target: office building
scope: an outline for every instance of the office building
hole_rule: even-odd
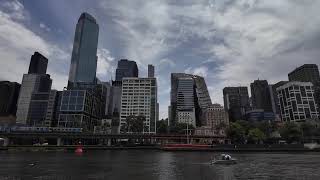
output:
[[[305,120],[318,118],[318,114],[315,101],[314,96],[313,84],[310,82],[305,82],[291,81],[281,86],[276,89],[277,91],[280,104],[280,110],[282,121],[291,121],[296,122],[305,121]]]
[[[248,91],[247,87],[226,87],[223,89],[224,107],[227,112],[228,112],[230,121],[234,121],[244,119],[245,113],[246,111],[250,109],[249,102],[249,98]]]
[[[312,82],[310,83],[313,83],[314,89],[314,97],[318,107],[318,113],[320,110],[320,78],[318,66],[315,64],[305,64],[297,68],[288,74],[289,81]]]
[[[52,80],[48,74],[44,74],[46,71],[46,63],[39,65],[44,62],[47,62],[47,58],[46,58],[36,52],[31,58],[32,63],[29,64],[35,67],[29,67],[29,73],[23,75],[17,106],[17,110],[16,117],[17,115],[16,123],[20,124],[32,126],[37,126],[44,123],[45,116],[44,113],[46,106],[42,106],[40,102],[37,102],[37,100],[45,101],[46,98],[49,97],[50,92],[52,83]],[[36,61],[40,61],[37,64]]]
[[[82,128],[83,132],[93,132],[96,127],[101,125],[101,121],[105,114],[105,110],[106,90],[104,84],[99,84],[93,85],[91,89],[86,86],[82,88],[78,86],[78,87],[71,90],[64,90],[62,93],[61,103],[58,121],[58,127],[73,128]]]
[[[287,81],[279,81],[279,82],[275,84],[269,85],[270,99],[271,99],[272,111],[274,115],[275,121],[281,121],[280,105],[278,104],[280,104],[278,96],[276,89],[277,88],[289,82]]]
[[[169,121],[170,126],[175,126],[175,124],[179,122],[179,111],[185,111],[183,112],[189,111],[190,114],[195,113],[196,126],[201,126],[201,124],[204,124],[204,120],[202,114],[205,109],[212,104],[210,97],[204,78],[200,76],[182,73],[171,73],[171,94],[170,101],[171,99],[170,109],[171,107],[169,116],[170,122]]]
[[[131,61],[126,59],[120,59],[122,60],[118,61],[118,65],[116,71],[116,81],[123,81],[121,80],[125,77],[138,77],[138,69],[137,65],[135,61]]]
[[[29,74],[46,74],[47,69],[48,59],[38,52],[35,52],[31,57],[28,73]]]
[[[16,115],[17,107],[17,103],[21,85],[19,83],[15,82],[4,81],[0,81],[0,116],[4,116],[11,115],[15,116]]]
[[[153,65],[149,64],[148,67],[148,76],[149,78],[153,78],[155,73],[155,70]]]
[[[156,115],[157,107],[157,85],[156,78],[138,78],[133,77],[129,78],[123,78],[122,83],[121,109],[120,118],[120,124],[122,132],[126,132],[126,120],[128,116],[144,116],[145,120],[143,124],[143,133],[156,133],[156,125],[157,113]]]
[[[320,80],[319,70],[317,65],[315,64],[305,64],[297,68],[288,74],[289,81],[295,81],[306,82],[310,82],[314,83],[315,82],[319,82]]]
[[[252,107],[254,109],[262,109],[266,112],[272,112],[271,94],[270,93],[268,82],[265,80],[255,80],[254,82],[250,84],[251,89]]]
[[[17,103],[21,85],[19,83],[6,81],[0,81],[0,125],[13,124],[15,124],[16,119]]]
[[[97,58],[97,47],[98,43],[99,27],[94,17],[87,13],[82,13],[80,17],[76,26],[74,41],[70,67],[69,76],[68,88],[72,87],[74,83],[81,82],[90,83],[94,83],[96,80]]]
[[[274,112],[266,112],[262,109],[255,109],[247,111],[246,110],[245,116],[245,120],[252,122],[263,121],[270,122],[268,121],[273,121],[275,120],[275,116]]]

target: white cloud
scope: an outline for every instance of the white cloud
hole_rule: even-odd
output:
[[[52,31],[51,30],[48,26],[43,23],[41,23],[39,24],[40,28],[41,28],[48,32]]]
[[[0,56],[2,60],[0,62],[0,75],[1,79],[9,80],[12,81],[21,82],[23,73],[27,73],[30,58],[34,51],[37,51],[49,58],[48,72],[53,79],[53,88],[62,89],[66,85],[67,81],[67,77],[65,73],[61,73],[63,68],[70,65],[65,62],[68,56],[66,52],[53,43],[50,43],[39,36],[29,29],[24,25],[13,18],[11,14],[6,13],[1,10],[0,13]],[[21,7],[16,9],[17,11],[24,8]],[[20,18],[21,21],[24,18]]]
[[[208,76],[208,68],[204,66],[202,66],[194,68],[190,67],[185,70],[185,73],[190,74],[197,75],[201,76],[205,78]]]
[[[111,63],[116,59],[111,55],[111,54],[109,50],[104,48],[100,48],[102,49],[98,49],[97,54],[98,58],[97,67],[97,76],[103,80],[107,80],[107,75],[110,75],[115,73],[115,67],[113,67]]]

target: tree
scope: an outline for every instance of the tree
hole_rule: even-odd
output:
[[[305,122],[300,125],[300,126],[302,133],[303,136],[305,137],[309,137],[314,135],[316,134],[315,130],[316,132],[316,128],[315,125],[312,124],[307,122]]]
[[[282,138],[287,139],[285,140],[289,143],[295,142],[299,142],[301,140],[302,134],[301,130],[297,124],[292,122],[287,122],[280,130],[280,134]]]
[[[253,128],[255,129],[250,129],[248,133],[248,141],[251,142],[255,143],[256,144],[266,139],[266,135],[261,130],[257,128]]]
[[[237,122],[233,122],[233,124],[232,122],[227,130],[227,135],[231,140],[234,143],[240,143],[240,144],[245,142],[245,128],[244,128]]]
[[[157,133],[162,134],[167,133],[168,128],[168,124],[166,120],[159,120],[161,121],[157,121]]]
[[[131,115],[132,116],[127,116],[126,121],[127,125],[126,123],[126,131],[128,132],[139,133],[143,132],[145,117],[140,115],[139,116]]]

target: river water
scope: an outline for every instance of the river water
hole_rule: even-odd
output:
[[[0,179],[89,179],[140,180],[220,180],[243,179],[268,179],[272,180],[283,179],[320,180],[320,153],[299,153],[295,154],[277,153],[236,153],[231,155],[239,160],[237,165],[210,165],[209,161],[212,156],[217,154],[206,152],[168,152],[152,150],[111,150],[109,151],[90,151],[79,155],[69,152],[14,152],[0,151]]]

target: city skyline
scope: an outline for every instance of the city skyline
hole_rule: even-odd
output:
[[[304,18],[298,19],[283,15],[276,16],[271,14],[272,10],[279,12],[284,8],[295,9],[296,14],[301,15],[306,18],[317,15],[316,5],[311,3],[297,4],[293,2],[285,2],[277,4],[260,3],[251,1],[243,3],[219,3],[211,1],[203,1],[196,3],[170,3],[166,1],[156,2],[122,2],[118,3],[98,1],[89,4],[85,1],[79,1],[75,7],[73,3],[63,1],[47,2],[39,2],[35,5],[31,2],[13,0],[15,1],[5,1],[0,6],[0,22],[7,26],[0,26],[1,36],[0,50],[1,64],[0,80],[5,80],[21,82],[23,74],[28,72],[29,57],[37,50],[49,59],[48,72],[53,80],[53,88],[61,90],[67,85],[74,33],[78,17],[83,12],[87,12],[93,15],[100,26],[98,53],[98,62],[97,75],[101,80],[108,81],[115,78],[115,70],[118,60],[125,58],[136,61],[140,71],[140,77],[147,77],[147,67],[149,63],[154,65],[159,88],[160,119],[167,117],[167,108],[170,102],[170,72],[188,73],[203,76],[206,81],[212,102],[223,104],[222,87],[241,85],[247,87],[255,79],[266,79],[271,85],[281,80],[288,80],[287,74],[302,64],[311,63],[319,64],[319,45],[316,41],[320,30],[316,23],[306,27],[303,23],[307,22]],[[264,17],[253,12],[257,9],[265,7],[271,9],[261,14],[266,16],[264,23],[256,23]],[[231,19],[239,13],[239,22],[247,16],[251,16],[244,22],[246,26],[236,23]],[[184,12],[193,8],[197,10],[195,14]],[[159,17],[163,15],[157,22],[152,22],[152,17]],[[201,24],[197,29],[191,24]],[[170,8],[176,8],[177,12],[171,12]],[[243,8],[248,10],[248,14],[244,14]],[[66,8],[62,13],[60,7]],[[289,36],[294,32],[296,37]],[[148,9],[157,9],[152,12]],[[246,25],[253,23],[252,27]],[[213,23],[208,19],[213,18]],[[317,18],[313,21],[320,22]],[[221,24],[223,20],[227,24]],[[37,7],[40,11],[36,11]]]

